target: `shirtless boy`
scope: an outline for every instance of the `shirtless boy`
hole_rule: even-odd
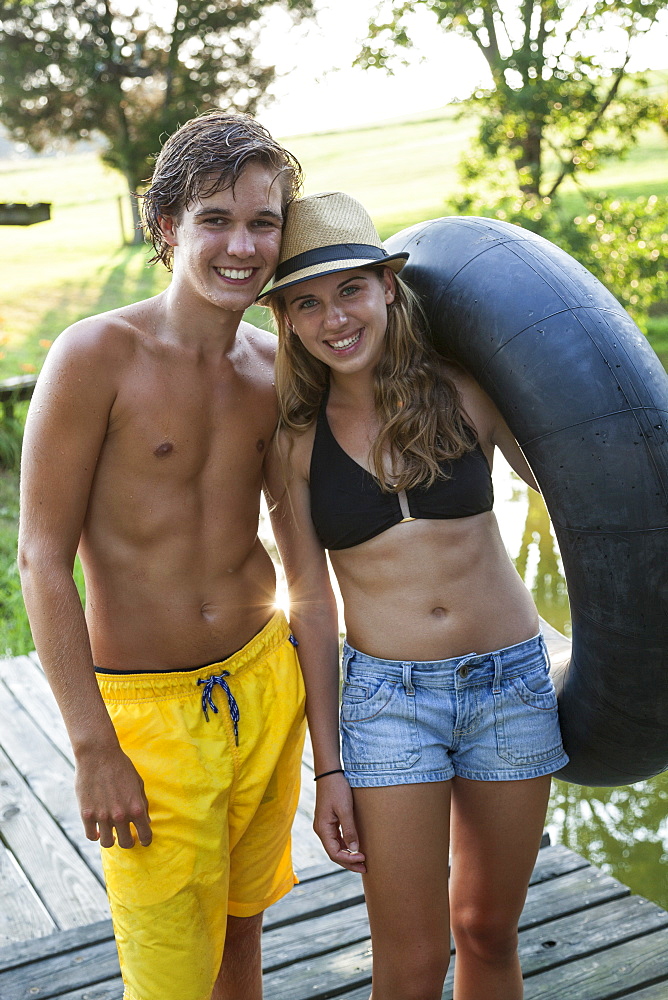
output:
[[[300,186],[300,165],[253,120],[243,115],[212,113],[189,121],[164,144],[143,208],[157,257],[174,272],[168,289],[150,299],[75,323],[57,339],[45,363],[28,416],[23,453],[20,564],[24,593],[37,650],[64,718],[76,757],[76,789],[87,838],[100,840],[127,1000],[257,1000],[261,995],[260,938],[262,911],[293,886],[289,833],[297,800],[303,731],[303,688],[293,639],[283,615],[276,612],[274,566],[256,536],[264,460],[278,418],[273,382],[274,339],[241,319],[277,266],[284,210]],[[87,594],[84,614],[71,574],[77,549],[83,563]]]

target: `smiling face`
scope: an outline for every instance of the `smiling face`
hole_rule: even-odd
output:
[[[229,187],[199,197],[183,211],[178,219],[166,217],[160,222],[165,239],[174,249],[174,280],[180,293],[189,293],[221,309],[241,313],[252,304],[275,270],[278,259],[283,219],[281,179],[274,169],[251,163],[243,172],[233,188]]]
[[[284,290],[287,320],[308,352],[331,368],[333,372],[349,374],[374,370],[383,354],[387,321],[387,306],[394,301],[395,291],[394,276],[388,268],[346,270],[301,282]]]

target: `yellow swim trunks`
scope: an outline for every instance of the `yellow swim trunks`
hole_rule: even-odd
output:
[[[242,917],[257,914],[286,894],[296,881],[292,868],[290,832],[298,799],[304,729],[304,689],[293,637],[281,611],[244,648],[226,660],[192,670],[134,674],[97,672],[98,683],[121,744],[144,780],[153,834],[151,846],[102,849],[102,858],[127,1000],[208,1000],[221,965],[228,914]]]

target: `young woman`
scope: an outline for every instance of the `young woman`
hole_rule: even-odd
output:
[[[429,346],[420,309],[413,295],[396,275],[408,255],[387,256],[366,210],[348,195],[332,192],[298,200],[290,206],[275,283],[267,294],[280,334],[276,372],[282,424],[268,476],[278,546],[291,554],[285,566],[291,593],[291,626],[300,643],[317,780],[316,829],[331,859],[363,875],[373,943],[373,1000],[428,1000],[440,998],[450,954],[450,928],[456,944],[455,1000],[518,1000],[523,994],[517,950],[517,927],[543,828],[552,773],[567,763],[559,732],[556,701],[536,609],[505,550],[492,509],[491,465],[495,446],[533,489],[537,485],[517,444],[494,404],[466,372],[438,357]],[[342,764],[339,758],[337,612],[327,572],[326,549],[342,595],[346,627],[341,710]]]

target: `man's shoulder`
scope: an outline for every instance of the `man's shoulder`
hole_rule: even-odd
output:
[[[264,360],[273,362],[275,358],[277,345],[277,335],[257,327],[243,320],[239,327],[237,338],[241,339],[251,352],[254,352]]]
[[[147,302],[133,304],[83,318],[65,329],[56,339],[53,350],[54,354],[72,358],[78,356],[92,360],[98,358],[110,360],[115,357],[119,358],[132,351],[137,338],[148,332],[149,326],[148,317],[150,312]]]

